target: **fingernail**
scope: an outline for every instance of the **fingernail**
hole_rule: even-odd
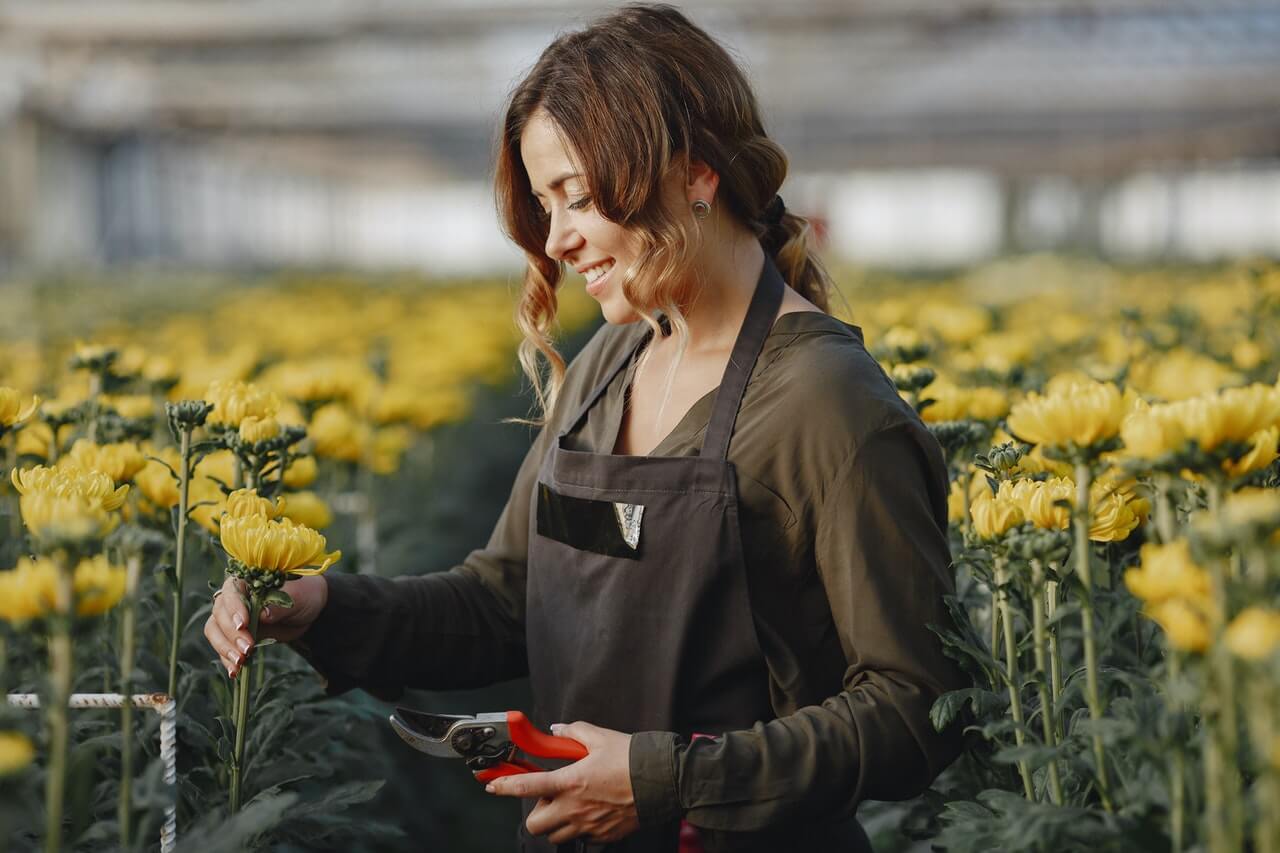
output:
[[[486,784],[485,791],[488,793],[495,793],[496,789],[492,783]]]
[[[262,618],[269,621],[271,614],[271,610],[270,606],[263,609]]]
[[[252,645],[248,641],[242,638],[238,638],[236,644],[243,654],[248,654]]]
[[[564,727],[563,725],[558,723],[550,724],[550,730],[554,735],[559,735]]]
[[[242,615],[236,614],[234,621],[235,627],[238,629],[242,629],[244,626],[244,621]]]

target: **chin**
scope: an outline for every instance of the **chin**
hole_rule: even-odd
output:
[[[638,321],[641,317],[621,296],[615,297],[611,294],[607,294],[605,299],[600,302],[601,311],[604,319],[608,324],[623,325]]]

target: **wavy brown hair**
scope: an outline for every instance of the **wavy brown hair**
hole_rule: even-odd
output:
[[[539,108],[548,114],[577,160],[598,211],[609,220],[635,230],[641,239],[640,260],[622,274],[621,285],[624,296],[657,335],[662,333],[653,312],[664,313],[679,344],[676,364],[688,343],[688,328],[679,305],[688,305],[701,283],[690,273],[702,233],[689,216],[676,216],[661,203],[660,182],[673,170],[686,176],[691,162],[702,161],[719,175],[716,199],[722,210],[752,229],[790,287],[827,312],[831,279],[814,251],[815,235],[806,219],[787,212],[776,225],[765,224],[765,211],[788,173],[786,153],[764,132],[756,99],[745,74],[721,45],[669,4],[628,4],[581,30],[556,37],[510,96],[501,131],[495,170],[496,200],[506,233],[524,250],[528,263],[515,319],[524,336],[519,351],[521,365],[532,384],[542,424],[554,409],[564,379],[565,363],[548,334],[555,320],[564,265],[545,254],[549,223],[535,198],[520,153],[521,135]],[[538,354],[549,364],[550,376],[545,378]]]

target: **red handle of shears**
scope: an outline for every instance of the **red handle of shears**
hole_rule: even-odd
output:
[[[584,758],[588,753],[587,748],[576,740],[547,734],[536,728],[522,711],[507,711],[508,730],[512,742],[526,754],[534,756],[575,761]],[[499,777],[532,772],[540,772],[546,769],[517,758],[474,773],[476,779],[484,784]]]

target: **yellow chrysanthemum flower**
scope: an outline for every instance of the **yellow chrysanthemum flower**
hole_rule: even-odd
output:
[[[970,510],[975,533],[980,537],[988,540],[997,538],[1024,521],[1024,515],[1021,508],[1012,498],[993,496],[989,489],[985,489],[971,505]]]
[[[11,731],[2,731],[0,735],[0,776],[11,775],[22,770],[31,764],[35,756],[35,748],[31,741],[23,734]]]
[[[50,425],[42,421],[37,421],[28,424],[18,432],[15,443],[17,455],[21,457],[26,456],[45,460],[49,458],[54,441],[54,432]]]
[[[1201,653],[1208,648],[1210,641],[1210,634],[1208,622],[1202,611],[1186,600],[1180,598],[1167,600],[1151,606],[1146,613],[1161,626],[1165,633],[1170,646],[1177,650],[1194,653]]]
[[[280,401],[276,394],[258,386],[238,380],[216,380],[211,382],[204,396],[205,400],[215,406],[207,418],[207,424],[237,428],[246,417],[266,418],[275,416],[280,408]]]
[[[118,443],[102,445],[95,444],[87,439],[78,439],[66,456],[59,461],[59,467],[73,467],[105,473],[116,483],[127,483],[146,465],[147,459],[134,443]]]
[[[1025,442],[1060,448],[1070,444],[1086,448],[1119,435],[1120,426],[1131,404],[1113,383],[1072,384],[1067,390],[1045,395],[1032,392],[1023,400],[1013,406],[1007,421],[1009,431]]]
[[[345,461],[357,461],[361,458],[368,435],[368,428],[357,421],[349,410],[341,404],[333,403],[321,407],[314,413],[308,432],[317,455]]]
[[[69,466],[52,468],[43,465],[28,469],[14,469],[10,476],[15,488],[20,495],[49,494],[61,496],[80,496],[98,503],[108,511],[116,510],[125,502],[129,489],[128,485],[117,486],[109,475],[99,471],[85,470]]]
[[[52,469],[39,466],[32,469],[14,469],[10,478],[21,496],[19,503],[22,519],[34,536],[44,540],[101,538],[115,528],[120,519],[114,512],[123,504],[128,492],[128,485],[116,488],[109,475],[72,467]]]
[[[284,512],[286,502],[283,498],[279,498],[275,501],[259,496],[256,489],[240,489],[233,492],[226,497],[225,515],[232,518],[241,518],[257,516],[269,519],[279,518]]]
[[[1241,477],[1269,466],[1276,458],[1280,457],[1280,426],[1273,426],[1257,433],[1249,439],[1253,448],[1237,461],[1224,460],[1222,468],[1230,477]]]
[[[9,387],[0,387],[0,433],[12,428],[23,424],[32,417],[38,408],[41,401],[38,396],[33,396],[24,403],[21,395],[17,390]]]
[[[19,502],[21,516],[26,526],[37,539],[52,541],[100,539],[109,534],[120,522],[120,516],[105,509],[101,503],[78,495],[58,495],[46,493],[22,495]]]
[[[127,581],[127,570],[123,567],[111,565],[105,555],[101,554],[81,561],[75,571],[76,606],[78,615],[85,616],[100,615],[115,606],[124,597]]]
[[[1131,593],[1149,603],[1158,603],[1174,599],[1185,599],[1198,602],[1208,601],[1210,593],[1210,579],[1206,570],[1192,561],[1188,541],[1181,539],[1167,544],[1146,543],[1140,548],[1140,567],[1129,569],[1125,572],[1124,581]]]
[[[153,505],[162,509],[169,509],[178,505],[180,499],[178,482],[169,469],[159,462],[149,459],[146,465],[134,476],[134,483],[143,496]],[[157,450],[151,450],[149,454],[161,460],[175,471],[181,471],[181,458],[179,452],[170,446]]]
[[[1236,656],[1249,660],[1262,660],[1268,658],[1280,644],[1280,614],[1274,610],[1258,606],[1245,608],[1226,628],[1224,639],[1227,646]]]
[[[265,373],[261,378],[262,383],[278,390],[290,398],[301,401],[316,402],[346,401],[353,402],[366,399],[377,381],[376,377],[368,367],[356,359],[336,357],[325,357],[302,363],[293,362],[280,364]]]
[[[318,469],[315,457],[308,455],[294,458],[290,463],[283,476],[283,482],[286,487],[292,490],[302,490],[313,484],[318,474]]]
[[[139,419],[151,417],[156,414],[156,404],[149,395],[128,395],[110,396],[104,395],[101,400],[103,404],[113,409],[123,418]]]
[[[1244,377],[1205,355],[1182,348],[1172,350],[1134,361],[1130,365],[1128,385],[1146,396],[1167,401],[1179,401],[1215,392],[1219,389],[1242,382]]]
[[[287,501],[282,515],[297,523],[313,529],[319,530],[329,526],[332,522],[333,516],[328,504],[315,493],[311,491],[301,491],[287,494]]]
[[[54,614],[57,610],[58,565],[50,558],[32,559],[20,558],[15,569],[0,573],[0,618],[16,624]],[[85,617],[100,615],[115,606],[123,598],[126,588],[127,570],[121,567],[111,565],[104,554],[83,559],[74,569],[74,607],[77,614]]]
[[[219,485],[209,478],[201,476],[192,479],[189,485],[189,502],[192,520],[211,533],[215,534],[219,533],[219,520],[225,511],[226,497]]]
[[[1189,438],[1177,409],[1166,405],[1153,407],[1140,402],[1136,409],[1126,417],[1121,426],[1121,435],[1125,453],[1139,459],[1151,460],[1183,449]]]
[[[209,454],[196,463],[195,474],[200,477],[207,477],[211,479],[220,481],[229,487],[233,485],[236,477],[236,456],[231,450],[220,450]]]
[[[1070,507],[1075,503],[1076,485],[1071,479],[1055,477],[1044,481],[1035,482],[1026,509],[1028,519],[1038,527],[1045,529],[1065,529],[1070,526],[1072,511]],[[1068,506],[1055,505],[1060,501],[1066,501]]]
[[[933,403],[925,408],[921,415],[922,419],[928,422],[938,422],[967,419],[980,420],[993,420],[1003,417],[1009,410],[1008,396],[1000,389],[985,387],[962,388],[947,380],[938,379],[920,391],[920,399],[933,399]]]
[[[281,425],[275,418],[267,417],[248,416],[240,422],[239,433],[240,437],[243,441],[253,443],[270,440],[279,436],[281,432]]]
[[[381,475],[391,475],[399,469],[401,458],[412,442],[412,433],[404,426],[389,426],[374,431],[369,450],[369,464],[374,473]]]
[[[340,550],[325,554],[326,539],[323,535],[312,529],[298,524],[286,518],[275,522],[259,515],[239,518],[225,517],[222,522],[220,537],[223,548],[231,556],[250,569],[298,575],[316,575],[322,573],[342,556]]]

